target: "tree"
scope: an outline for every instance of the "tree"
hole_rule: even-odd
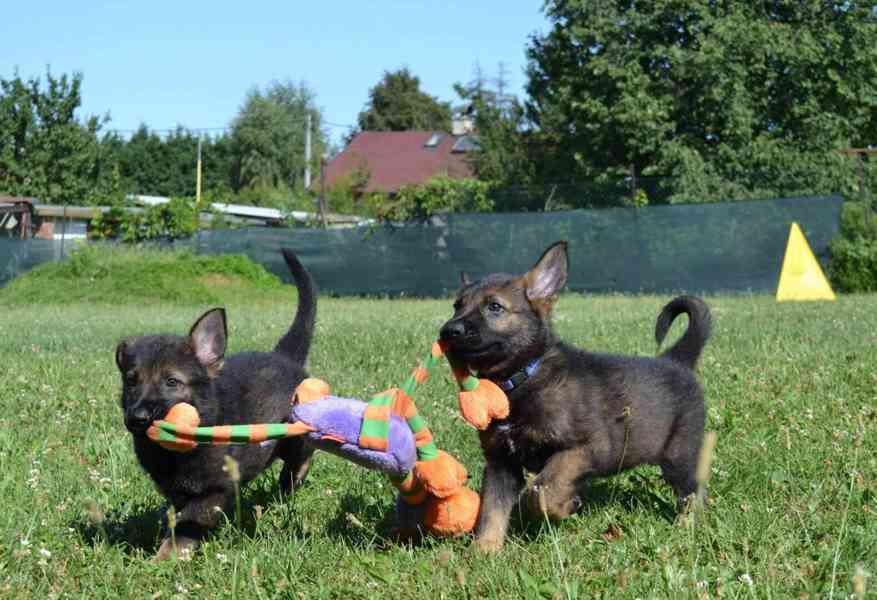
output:
[[[547,34],[534,36],[528,48],[528,114],[537,125],[544,150],[542,168],[552,166],[581,178],[612,171],[654,172],[677,175],[677,181],[700,186],[695,195],[680,189],[676,199],[695,199],[696,195],[787,193],[794,191],[839,191],[849,173],[836,149],[877,142],[877,19],[874,2],[827,2],[822,0],[743,2],[660,0],[648,3],[611,0],[547,0],[545,10],[554,27]]]
[[[449,103],[440,101],[420,90],[420,80],[405,67],[393,72],[385,71],[382,80],[369,91],[369,100],[358,116],[358,130],[363,131],[389,131],[426,130],[451,131],[451,109]]]
[[[305,162],[305,136],[307,116],[312,116],[312,134],[311,173],[318,173],[319,159],[327,146],[327,136],[322,127],[322,114],[315,104],[315,94],[303,83],[287,82],[273,82],[263,91],[256,89],[250,91],[232,124],[231,143],[236,172],[235,191],[244,188],[283,188],[292,189],[302,185]]]
[[[0,79],[0,183],[0,191],[18,195],[36,196],[46,203],[67,204],[87,204],[93,202],[96,192],[113,192],[115,165],[110,156],[104,155],[97,136],[105,120],[92,115],[81,122],[75,115],[81,104],[82,75],[76,72],[69,79],[66,74],[56,77],[47,71],[45,86],[39,77],[25,81],[17,73],[13,79]]]
[[[491,85],[480,65],[476,63],[472,80],[465,84],[455,83],[455,91],[464,102],[459,111],[473,118],[475,135],[479,148],[471,154],[471,164],[478,178],[502,188],[523,186],[532,183],[534,175],[533,160],[529,153],[530,129],[523,106],[515,96],[505,93],[509,86],[506,69],[503,63],[499,63],[497,74]],[[502,201],[497,208],[501,210],[532,208],[528,206],[519,206]]]

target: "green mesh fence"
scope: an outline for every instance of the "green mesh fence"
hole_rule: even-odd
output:
[[[296,252],[315,278],[322,292],[343,295],[382,295],[443,296],[457,290],[461,270],[475,277],[494,271],[521,273],[530,267],[548,245],[560,239],[568,240],[571,260],[568,289],[592,292],[775,292],[791,222],[798,222],[823,266],[828,260],[828,242],[837,234],[842,203],[841,197],[827,196],[733,203],[697,204],[530,213],[449,215],[433,218],[429,223],[382,227],[325,230],[313,229],[248,228],[200,232],[195,238],[179,243],[201,253],[237,253],[249,256],[286,280],[290,278],[277,249],[287,247]],[[4,281],[43,261],[61,258],[57,242],[8,240],[0,244],[0,277]]]

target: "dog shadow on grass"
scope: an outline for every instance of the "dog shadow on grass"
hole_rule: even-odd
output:
[[[582,505],[577,512],[578,517],[593,515],[613,507],[617,518],[621,520],[638,511],[645,510],[653,513],[655,517],[672,524],[677,516],[675,500],[662,495],[658,476],[652,477],[639,475],[631,478],[637,480],[629,484],[611,480],[591,480],[586,483],[580,493]],[[546,523],[544,519],[533,514],[520,504],[515,508],[509,532],[523,541],[532,541],[545,533]],[[550,523],[552,528],[565,528],[569,525]]]
[[[87,509],[83,515],[67,525],[78,532],[84,542],[91,545],[105,545],[117,547],[127,554],[134,555],[141,553],[148,555],[154,554],[158,549],[166,529],[168,506],[164,504],[145,503],[124,509],[113,509],[105,512],[93,507]],[[237,527],[243,537],[256,537],[259,526],[258,521],[265,510],[274,508],[285,503],[294,504],[294,496],[282,498],[276,486],[248,489],[242,494],[240,502],[240,520],[235,516],[234,511],[226,517],[226,522],[220,525],[213,533],[227,527]],[[291,536],[302,535],[303,529],[300,520],[295,518],[293,510],[286,510],[281,528]]]
[[[393,507],[359,494],[349,493],[341,497],[338,509],[333,517],[327,523],[324,530],[327,536],[344,542],[352,547],[363,548],[386,548],[397,542],[394,537],[395,512]]]

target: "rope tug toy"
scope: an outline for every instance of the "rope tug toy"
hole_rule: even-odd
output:
[[[169,450],[187,452],[200,445],[250,444],[301,436],[315,447],[343,457],[366,468],[385,473],[399,492],[396,504],[397,531],[404,536],[415,535],[419,528],[440,536],[455,536],[470,532],[474,527],[478,515],[480,499],[477,493],[465,486],[468,476],[464,467],[452,456],[437,447],[423,417],[419,414],[411,396],[419,385],[427,381],[442,357],[446,355],[460,390],[458,397],[461,413],[465,420],[482,431],[492,419],[508,417],[509,407],[505,393],[492,381],[475,377],[465,366],[446,354],[442,342],[435,342],[428,357],[411,373],[400,388],[392,388],[373,396],[369,402],[330,395],[329,384],[319,379],[307,378],[297,387],[291,400],[292,408],[289,423],[281,423],[200,427],[197,409],[183,402],[173,406],[164,420],[155,421],[147,431],[148,437]]]

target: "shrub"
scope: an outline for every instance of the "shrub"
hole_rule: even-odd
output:
[[[173,198],[167,203],[148,207],[136,212],[115,206],[105,213],[97,215],[89,224],[89,237],[96,240],[119,239],[125,242],[132,243],[150,240],[172,240],[190,237],[198,230],[199,214],[192,202],[182,198]]]
[[[137,246],[90,243],[79,248],[63,261],[46,263],[15,279],[0,291],[0,304],[47,304],[77,302],[96,302],[113,304],[163,302],[208,305],[219,304],[243,294],[261,293],[288,289],[278,278],[247,257],[238,255],[196,255],[187,250],[167,250]]]
[[[492,187],[489,183],[474,179],[455,179],[445,176],[437,176],[422,184],[402,187],[394,198],[380,206],[374,206],[370,209],[382,221],[405,221],[426,219],[435,214],[462,212],[471,213],[492,211],[495,205],[489,195]]]
[[[874,201],[868,200],[845,203],[841,218],[840,232],[830,245],[831,257],[829,268],[829,276],[834,287],[840,292],[858,292],[877,291],[877,215],[874,210]]]

